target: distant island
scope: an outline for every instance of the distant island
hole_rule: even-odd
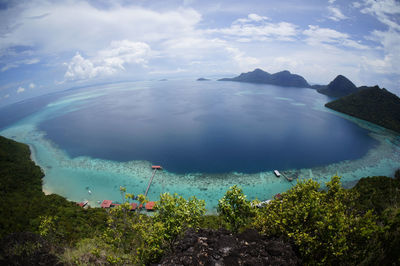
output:
[[[311,86],[308,83],[303,77],[299,75],[293,74],[286,70],[272,74],[269,73],[257,68],[254,71],[240,74],[239,76],[232,78],[222,78],[217,81],[230,81],[243,82],[263,84],[267,84],[286,87],[296,87],[307,88]]]
[[[210,81],[210,79],[208,79],[201,77],[202,78],[198,78],[197,81]]]
[[[353,82],[352,82],[344,76],[339,74],[336,78],[327,85],[312,85],[311,88],[316,89],[319,93],[324,94],[328,96],[335,97],[339,98],[356,92],[360,90],[360,89],[355,86]]]
[[[400,133],[400,98],[383,88],[381,90],[378,86],[370,87],[363,86],[359,88],[358,92],[349,95],[328,103],[324,105],[331,109],[356,117],[376,124]]]

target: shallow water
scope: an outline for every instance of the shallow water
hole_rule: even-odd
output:
[[[2,130],[1,135],[29,144],[35,161],[45,172],[43,190],[48,193],[56,193],[75,201],[89,200],[92,206],[105,199],[121,201],[119,186],[125,186],[132,194],[144,193],[152,173],[150,161],[164,166],[167,170],[157,173],[148,195],[151,200],[156,200],[161,192],[177,193],[185,197],[194,196],[205,200],[210,211],[214,211],[218,201],[231,185],[239,184],[250,199],[267,199],[279,192],[287,190],[292,184],[283,178],[277,179],[270,169],[284,169],[288,176],[296,178],[312,178],[318,181],[325,182],[336,173],[342,176],[343,183],[349,186],[363,176],[384,175],[392,176],[400,161],[400,135],[366,122],[330,111],[323,106],[327,99],[313,90],[284,88],[227,82],[209,82],[205,85],[187,81],[180,87],[178,82],[158,83],[126,83],[100,86],[73,91],[47,104],[43,109],[12,124]],[[165,157],[151,157],[159,153],[166,133],[168,144],[162,146]],[[223,156],[228,152],[241,154],[235,157]],[[126,148],[122,154],[115,146]],[[154,147],[149,147],[146,138],[150,140]],[[206,157],[199,165],[198,161],[201,157]],[[135,141],[129,141],[129,136],[135,137]],[[188,151],[197,156],[187,156]],[[122,121],[113,121],[122,116]],[[266,158],[265,153],[274,155]],[[123,110],[135,110],[128,113]]]

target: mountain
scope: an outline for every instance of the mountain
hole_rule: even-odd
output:
[[[227,78],[219,79],[219,81],[229,81],[246,82],[253,83],[268,84],[280,86],[291,87],[300,87],[305,88],[310,86],[304,78],[300,75],[292,74],[287,70],[283,71],[273,74],[271,74],[260,69],[255,69],[254,71],[240,74],[239,76],[232,78]]]
[[[334,110],[368,121],[400,133],[400,98],[385,89],[381,89],[377,86],[373,87],[361,87],[362,89],[355,93],[325,104],[325,106]]]
[[[202,78],[198,78],[197,81],[210,81],[210,79],[208,79],[201,77]]]
[[[338,98],[357,92],[359,89],[348,79],[344,76],[339,74],[336,78],[327,85],[315,85],[311,86],[312,88],[317,89],[318,92],[332,97],[336,97]]]

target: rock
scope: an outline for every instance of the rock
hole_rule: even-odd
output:
[[[215,230],[207,229],[201,229],[197,232],[193,230],[187,231],[183,237],[174,244],[173,252],[167,255],[160,261],[159,265],[230,265],[228,266],[240,265],[299,265],[301,262],[294,251],[292,245],[280,239],[263,237],[256,230],[248,230],[239,234],[234,234],[224,229]]]

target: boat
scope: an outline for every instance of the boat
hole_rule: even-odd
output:
[[[278,170],[274,170],[274,174],[277,175],[275,176],[279,178],[281,174],[280,174]]]

